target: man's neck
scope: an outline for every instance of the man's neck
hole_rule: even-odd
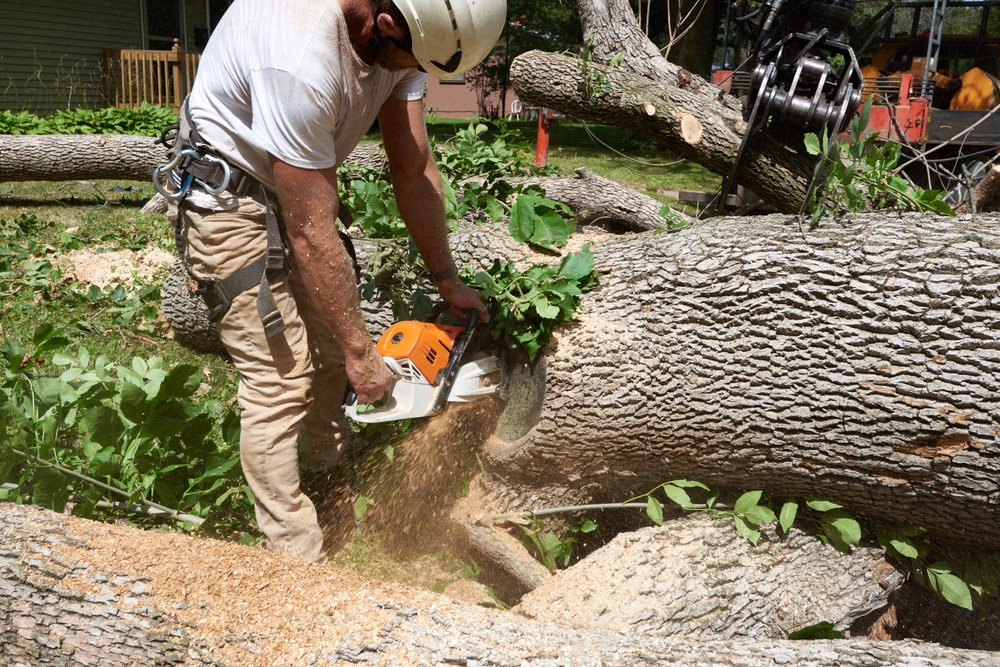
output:
[[[370,0],[338,0],[346,21],[352,45],[356,53],[366,64],[371,65],[375,63],[377,58],[377,53],[371,48],[375,16],[374,9]]]

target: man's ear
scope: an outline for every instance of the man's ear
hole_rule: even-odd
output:
[[[405,32],[390,14],[386,13],[381,13],[377,15],[376,20],[380,34],[386,37],[397,39],[403,39]]]

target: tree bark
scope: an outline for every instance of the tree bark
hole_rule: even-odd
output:
[[[591,63],[584,68],[579,59],[532,50],[515,59],[511,68],[511,78],[515,90],[521,98],[584,120],[612,125],[655,138],[677,155],[697,163],[718,174],[728,176],[738,151],[746,126],[735,98],[725,97],[719,89],[704,82],[694,85],[697,78],[678,69],[672,84],[652,81],[622,68],[613,68]],[[796,147],[786,144],[776,132],[751,137],[736,175],[736,181],[749,188],[780,211],[793,213],[799,210],[815,162]],[[612,92],[587,94],[588,81],[598,72],[606,78]],[[695,141],[688,130],[693,120],[702,128]]]
[[[154,138],[134,135],[38,135],[22,136],[0,135],[0,182],[17,181],[53,181],[105,179],[149,181],[156,166],[165,161],[165,147],[154,143]]]
[[[778,215],[754,219],[714,219],[679,233],[611,239],[594,248],[603,283],[586,296],[578,321],[562,330],[524,385],[533,385],[500,416],[482,462],[503,509],[538,508],[624,500],[670,479],[692,478],[716,488],[759,489],[781,496],[825,495],[855,511],[889,522],[914,523],[957,542],[1000,548],[1000,518],[994,508],[1000,496],[1000,326],[996,298],[1000,277],[998,217],[951,219],[879,214],[823,223],[818,230],[804,234],[796,223]]]
[[[984,667],[997,664],[995,653],[947,648],[924,642],[800,641],[729,639],[708,642],[529,620],[512,613],[463,605],[433,593],[362,579],[335,569],[297,563],[259,549],[157,531],[142,533],[128,527],[102,524],[56,514],[37,508],[4,504],[0,508],[0,659],[3,664],[119,665],[142,664],[319,664],[362,661],[371,664],[518,664],[544,660],[587,667],[698,664],[747,667],[774,665],[887,667],[891,665],[933,663],[937,667]]]
[[[703,515],[691,515],[620,535],[578,563],[548,579],[521,600],[513,610],[539,620],[558,621],[650,635],[712,639],[743,637],[783,639],[791,632],[826,621],[842,632],[850,629],[857,619],[887,606],[890,594],[906,577],[886,562],[879,548],[856,548],[847,556],[794,527],[787,535],[780,535],[772,524],[755,547],[737,533],[731,520],[715,520]]]

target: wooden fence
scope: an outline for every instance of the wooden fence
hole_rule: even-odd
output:
[[[185,96],[191,91],[201,54],[182,52],[176,39],[171,51],[126,49],[106,50],[101,51],[101,93],[104,106],[134,108],[144,101],[152,104],[172,107],[174,112],[178,112]]]

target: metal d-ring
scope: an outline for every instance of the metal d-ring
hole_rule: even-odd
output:
[[[225,160],[210,154],[199,155],[195,153],[197,157],[215,162],[222,166],[223,173],[223,177],[220,185],[214,188],[209,185],[205,182],[199,179],[195,179],[195,182],[203,188],[208,193],[214,195],[218,195],[227,190],[231,179],[231,171],[229,165]]]

